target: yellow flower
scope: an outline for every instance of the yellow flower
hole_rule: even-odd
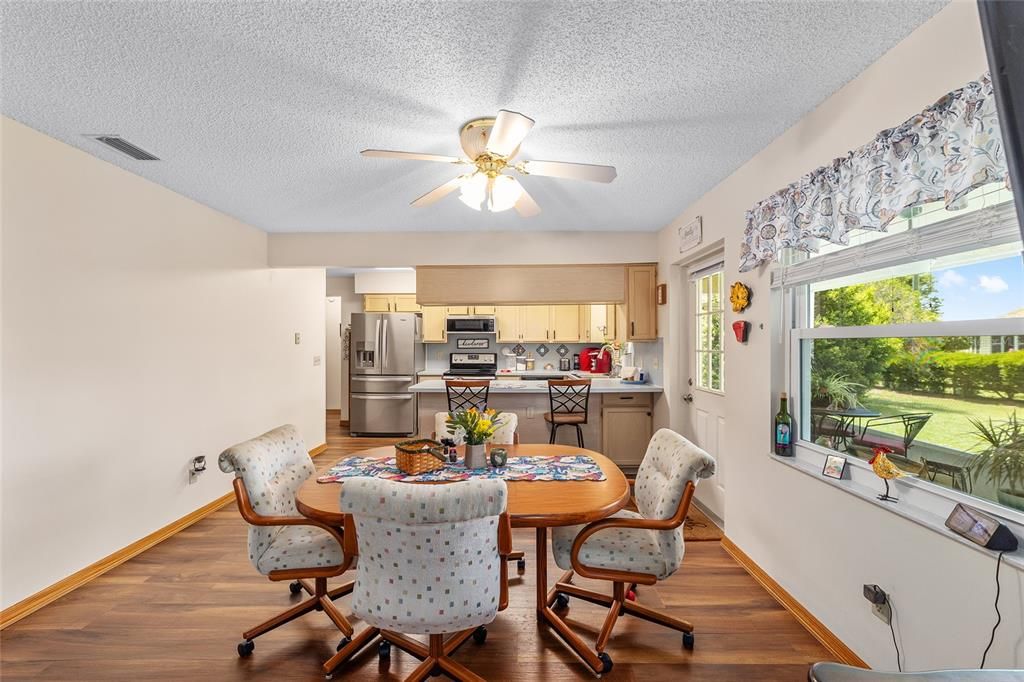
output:
[[[489,429],[492,423],[491,420],[487,419],[481,419],[479,423],[481,430],[484,430]]]

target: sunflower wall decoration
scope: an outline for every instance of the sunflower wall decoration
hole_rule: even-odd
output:
[[[730,294],[729,298],[733,312],[739,313],[749,307],[752,294],[751,289],[742,283],[738,281],[730,285]]]

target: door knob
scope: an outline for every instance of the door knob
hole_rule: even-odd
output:
[[[683,401],[688,403],[692,403],[693,399],[693,394],[691,393],[687,393],[682,397]]]

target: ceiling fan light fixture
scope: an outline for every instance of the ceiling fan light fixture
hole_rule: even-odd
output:
[[[498,175],[491,180],[489,189],[488,206],[489,210],[493,212],[500,212],[513,208],[523,192],[523,188],[515,178],[505,175]]]
[[[487,198],[488,182],[487,176],[481,173],[477,172],[464,179],[461,184],[460,199],[464,204],[475,210],[480,211],[484,202]]]

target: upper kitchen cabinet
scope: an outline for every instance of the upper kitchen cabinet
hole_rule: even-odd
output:
[[[478,315],[496,315],[496,306],[473,306],[473,314]]]
[[[561,342],[578,342],[582,340],[580,306],[576,305],[550,305],[549,313],[550,340]]]
[[[364,294],[364,312],[420,312],[421,308],[417,303],[415,294]]]
[[[645,341],[656,340],[657,336],[656,288],[657,280],[657,264],[643,264],[641,265],[629,265],[626,269],[627,296],[626,301],[627,322],[626,339],[633,341]]]
[[[550,319],[550,306],[520,306],[520,337],[522,341],[531,342],[542,342],[551,340]]]
[[[520,324],[521,306],[496,306],[495,311],[497,339],[498,342],[516,342],[520,340]]]
[[[612,341],[617,339],[616,306],[609,304],[592,304],[580,306],[580,327],[581,341],[590,342],[597,342]]]
[[[446,310],[448,315],[469,315],[471,310],[471,306],[447,306]]]
[[[422,306],[422,315],[423,339],[424,343],[443,343],[447,341],[446,330],[446,308],[442,306]]]
[[[364,296],[364,312],[391,312],[392,296],[384,294],[368,294]]]

